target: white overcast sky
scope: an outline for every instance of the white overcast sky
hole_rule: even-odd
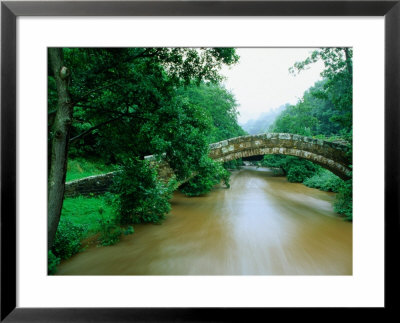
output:
[[[309,48],[238,48],[236,53],[240,55],[239,63],[231,67],[224,67],[220,73],[228,79],[224,81],[225,87],[233,93],[239,105],[238,110],[240,114],[238,118],[239,123],[242,124],[246,122],[250,119],[256,119],[262,113],[286,103],[294,104],[302,97],[304,92],[313,85],[316,81],[321,79],[320,74],[323,68],[323,62],[318,62],[311,65],[310,69],[303,71],[299,75],[294,76],[289,73],[289,69],[295,62],[304,60],[315,49]]]

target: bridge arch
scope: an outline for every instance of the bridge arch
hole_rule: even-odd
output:
[[[224,162],[241,158],[255,156],[259,155],[274,154],[290,155],[305,159],[320,165],[333,173],[343,179],[347,179],[351,178],[351,170],[349,166],[351,163],[351,156],[349,156],[349,146],[341,143],[322,140],[294,134],[284,133],[263,133],[263,134],[244,136],[233,138],[219,142],[210,145],[210,151],[209,155],[213,160]]]

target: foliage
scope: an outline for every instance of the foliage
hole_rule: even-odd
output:
[[[119,242],[121,234],[122,234],[122,229],[118,226],[115,224],[115,220],[113,219],[111,220],[104,217],[103,216],[104,211],[102,207],[98,209],[99,216],[98,223],[99,221],[100,232],[100,236],[99,241],[102,246],[109,246]]]
[[[276,120],[271,129],[276,132],[289,132],[307,136],[325,135],[329,137],[336,135],[347,136],[352,133],[352,48],[323,48],[314,51],[305,61],[295,63],[289,70],[293,74],[299,73],[318,60],[322,60],[325,66],[325,68],[321,74],[323,80],[318,82],[311,88],[305,92],[303,97],[296,105],[287,107]]]
[[[189,196],[197,196],[208,193],[215,185],[223,181],[225,185],[229,188],[230,173],[222,166],[222,164],[214,161],[208,157],[204,157],[198,170],[198,174],[187,182],[180,186],[180,190],[185,194]]]
[[[74,103],[74,111],[70,143],[70,151],[73,157],[80,156],[93,156],[102,157],[106,162],[119,163],[127,154],[142,157],[163,149],[158,144],[158,140],[151,141],[155,134],[164,139],[157,131],[165,114],[165,110],[169,110],[171,121],[180,123],[181,113],[170,114],[180,103],[176,99],[176,91],[183,86],[191,84],[199,84],[203,79],[216,83],[222,79],[218,72],[222,65],[235,64],[239,58],[233,48],[204,48],[200,49],[186,48],[64,48],[65,65],[70,67],[71,75],[70,93]],[[57,100],[54,78],[49,75],[49,112],[54,111]],[[53,119],[49,117],[49,141],[52,137],[51,124]],[[183,132],[187,129],[176,128],[173,132]]]
[[[56,273],[57,267],[60,263],[60,258],[55,256],[52,251],[48,251],[48,275],[53,275]]]
[[[220,84],[206,83],[203,82],[199,85],[192,84],[186,87],[181,87],[177,92],[179,100],[187,101],[197,109],[205,113],[210,116],[211,126],[208,137],[208,143],[213,143],[234,137],[245,135],[245,131],[238,125],[237,120],[238,114],[236,101],[232,93]]]
[[[316,170],[316,166],[313,164],[303,160],[299,160],[295,161],[290,161],[288,164],[287,178],[289,182],[302,182],[306,179],[312,176]]]
[[[155,154],[164,156],[173,168],[178,180],[185,178],[196,170],[201,157],[207,154],[212,121],[209,113],[186,100],[179,99],[178,90],[184,87],[199,85],[205,81],[218,84],[223,78],[218,74],[222,66],[235,64],[240,59],[233,48],[62,48],[62,65],[67,67],[70,74],[67,91],[73,110],[72,123],[68,123],[69,143],[62,147],[74,160],[78,157],[93,158],[108,164],[122,165],[131,155],[142,160],[146,155]],[[53,127],[59,98],[53,73],[48,74],[48,150],[51,151],[54,135]],[[143,191],[152,190],[155,198],[158,190],[164,190],[160,187],[150,189],[146,187]],[[159,200],[156,205],[163,206],[161,212],[166,212],[165,204]],[[58,214],[53,214],[54,222],[55,227],[58,223]],[[146,215],[139,221],[154,221]],[[49,170],[52,162],[49,154]],[[145,209],[151,207],[142,205]]]
[[[106,163],[120,164],[129,156],[142,157],[153,154],[165,154],[168,161],[176,171],[178,179],[184,179],[194,170],[201,155],[206,154],[213,126],[209,109],[213,110],[214,116],[223,119],[225,110],[231,114],[225,118],[236,118],[236,106],[232,95],[220,86],[211,84],[205,85],[204,79],[216,84],[222,79],[218,72],[222,65],[235,64],[239,58],[233,48],[64,48],[65,65],[71,67],[71,79],[70,90],[74,105],[74,110],[69,151],[72,158],[80,156],[100,158]],[[54,79],[49,75],[49,111],[54,111],[57,102]],[[191,92],[199,94],[201,99],[190,100]],[[219,99],[220,103],[212,105],[206,98],[214,100]],[[49,140],[51,140],[51,118],[49,118]],[[197,91],[197,84],[201,90]]]
[[[62,259],[67,259],[76,253],[80,251],[81,247],[81,240],[84,234],[87,230],[86,226],[74,224],[69,220],[61,217],[59,224],[56,234],[54,243],[51,251],[52,251],[55,256]]]
[[[303,184],[309,187],[319,189],[324,191],[337,192],[338,192],[342,185],[343,185],[344,181],[329,171],[325,169],[320,169],[315,175],[311,177],[304,180]]]
[[[289,71],[294,74],[307,68],[310,64],[314,63],[318,60],[322,60],[324,64],[325,68],[321,75],[325,80],[322,89],[314,93],[315,98],[319,98],[331,103],[335,113],[328,120],[341,126],[343,130],[349,132],[352,127],[352,87],[353,71],[352,62],[353,50],[350,48],[322,48],[314,51],[305,61],[297,62]]]
[[[242,166],[244,165],[243,161],[240,157],[240,159],[228,161],[223,163],[223,167],[228,170],[229,169],[238,169]]]
[[[352,221],[352,200],[353,202],[352,193],[352,180],[348,180],[343,183],[343,184],[339,189],[338,194],[337,192],[336,200],[334,204],[334,208],[335,212],[344,216],[347,220]]]
[[[285,159],[283,159],[287,156],[281,155],[265,155],[264,154],[263,159],[261,162],[261,166],[279,168],[284,168],[282,167],[285,163]]]
[[[270,130],[274,132],[284,132],[293,133],[306,136],[321,136],[330,137],[339,134],[342,127],[341,125],[331,120],[337,113],[333,105],[330,101],[323,99],[318,96],[326,81],[318,81],[315,85],[305,92],[303,96],[295,106],[287,106],[276,119]]]
[[[135,158],[131,158],[126,161],[121,172],[117,176],[114,189],[117,193],[117,222],[122,225],[126,224],[143,223],[159,223],[170,210],[169,200],[176,185],[174,181],[165,184],[158,180],[156,170],[150,167],[149,162]]]
[[[306,179],[314,175],[319,168],[319,167],[312,163],[306,160],[301,159],[293,156],[275,155],[264,155],[261,165],[268,167],[278,167],[282,169],[286,175],[289,182],[302,182]]]
[[[188,178],[192,173],[198,169],[201,158],[208,154],[208,135],[211,130],[211,119],[207,112],[200,109],[184,100],[182,101],[176,99],[174,105],[161,108],[158,113],[158,120],[153,126],[149,126],[146,131],[149,130],[149,142],[148,146],[153,147],[152,153],[162,156],[169,163],[175,174],[178,181]]]

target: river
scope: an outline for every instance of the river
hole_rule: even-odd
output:
[[[172,210],[161,225],[136,225],[134,234],[122,237],[121,242],[113,246],[105,247],[90,247],[86,250],[61,263],[57,270],[57,275],[352,275],[352,223],[345,221],[334,213],[332,205],[336,194],[312,189],[298,183],[289,183],[285,177],[275,177],[269,169],[248,166],[234,172],[231,177],[231,185],[229,189],[219,186],[205,196],[188,198],[176,191],[171,202]]]

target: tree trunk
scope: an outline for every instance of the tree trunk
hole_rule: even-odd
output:
[[[49,48],[48,53],[48,57],[50,61],[51,68],[55,78],[57,87],[58,99],[57,110],[53,126],[54,136],[52,140],[51,150],[50,167],[48,181],[48,250],[52,247],[59,222],[64,197],[65,181],[67,164],[68,142],[72,118],[73,105],[68,90],[69,78],[70,72],[63,64],[63,55],[62,48]]]
[[[346,63],[346,67],[349,74],[352,75],[352,61],[350,57],[349,50],[348,48],[344,48]]]

